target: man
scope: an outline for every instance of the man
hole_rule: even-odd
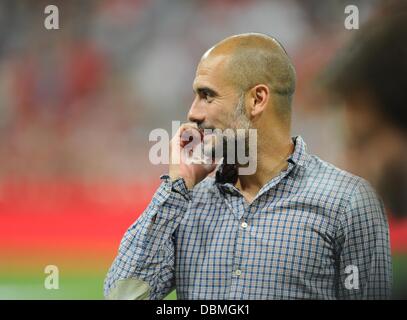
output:
[[[206,129],[257,129],[257,169],[254,174],[242,175],[235,169],[240,167],[225,163],[217,168],[215,178],[207,175],[216,168],[215,164],[187,164],[182,156],[180,165],[175,161],[169,165],[169,174],[162,177],[163,181],[145,212],[127,231],[121,243],[118,254],[105,280],[105,296],[112,299],[162,299],[175,287],[179,299],[336,299],[359,298],[364,299],[387,298],[390,292],[391,270],[388,228],[382,205],[368,183],[307,153],[305,143],[301,137],[290,138],[291,102],[295,86],[295,71],[286,53],[276,40],[263,34],[242,34],[225,39],[206,52],[199,63],[193,85],[196,95],[188,115],[190,123],[183,125],[171,141],[170,151],[186,147],[182,137],[183,132]]]
[[[407,38],[407,11],[405,5],[395,13],[385,16],[378,16],[373,19],[357,33],[352,40],[336,57],[326,70],[324,79],[334,95],[343,99],[348,138],[347,155],[350,170],[367,179],[378,191],[394,217],[407,217],[407,114],[406,110],[407,92],[406,88],[407,66],[407,46],[405,42],[399,40]]]
[[[405,41],[399,41],[407,38],[407,12],[405,2],[402,7],[390,11],[386,16],[380,15],[370,20],[368,24],[363,27],[334,59],[325,72],[325,80],[332,93],[343,101],[346,129],[348,140],[345,151],[349,163],[347,167],[350,171],[367,179],[376,189],[383,199],[389,214],[392,218],[392,227],[395,233],[402,234],[407,212],[407,114],[406,110],[407,92],[406,88],[407,68],[407,46]],[[397,273],[397,284],[394,288],[394,297],[407,299],[407,283],[404,270]]]

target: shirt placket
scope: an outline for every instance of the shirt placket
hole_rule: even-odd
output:
[[[230,272],[230,276],[229,299],[241,299],[244,294],[244,285],[245,279],[249,276],[244,268],[245,263],[244,262],[245,257],[244,254],[244,240],[248,227],[248,223],[246,217],[250,208],[245,201],[242,195],[238,192],[234,191],[225,198],[225,201],[229,208],[232,212],[234,219],[233,221],[235,233],[235,240],[233,244],[234,248],[233,252],[232,265]]]

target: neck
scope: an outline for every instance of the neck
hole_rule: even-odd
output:
[[[284,134],[286,135],[269,137],[258,141],[257,160],[257,171],[252,175],[245,175],[239,176],[236,185],[237,188],[243,192],[254,197],[261,188],[269,181],[288,167],[287,159],[294,149],[294,144],[289,134]]]

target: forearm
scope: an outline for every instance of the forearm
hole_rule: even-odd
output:
[[[134,298],[141,297],[153,299],[160,299],[170,291],[174,283],[174,246],[172,237],[175,231],[188,207],[189,195],[182,180],[178,180],[173,183],[168,180],[160,185],[148,207],[134,224],[128,229],[121,242],[117,256],[105,280],[105,296],[109,296],[110,291],[118,285],[125,287],[124,291],[129,290],[129,283],[122,281],[126,279],[136,279],[140,282],[131,282],[132,288],[136,285],[144,290],[149,289],[149,295],[144,292],[137,293],[133,288]]]

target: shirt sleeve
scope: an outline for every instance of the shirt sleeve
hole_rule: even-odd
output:
[[[340,224],[337,235],[337,239],[338,249],[337,248],[338,271],[337,295],[339,299],[387,299],[391,297],[392,277],[392,269],[388,222],[384,210],[383,204],[367,181],[361,180],[357,185],[351,196],[344,213],[340,218]]]
[[[162,299],[175,287],[174,266],[174,247],[173,234],[187,209],[190,198],[190,194],[182,177],[173,181],[166,174],[160,178],[164,180],[156,192],[147,208],[133,225],[127,230],[122,240],[116,257],[108,273],[104,283],[104,294],[107,299]]]

